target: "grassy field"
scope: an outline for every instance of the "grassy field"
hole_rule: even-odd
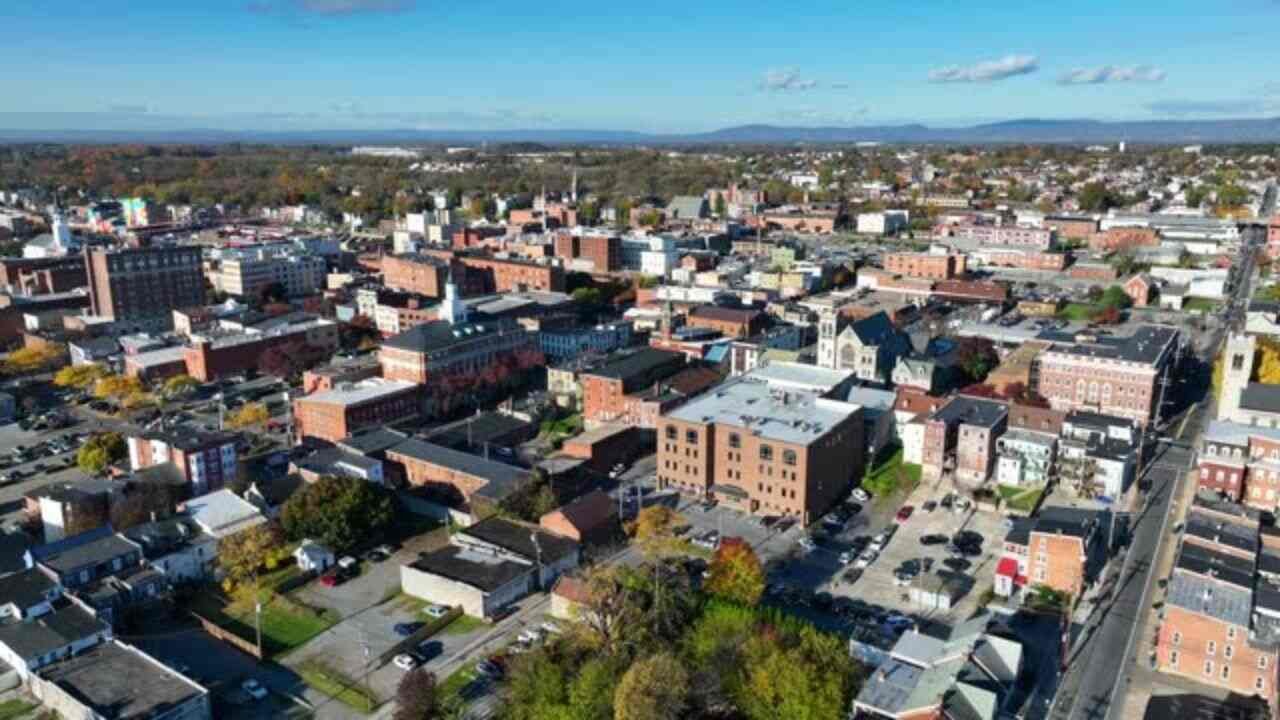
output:
[[[482,620],[463,614],[458,616],[455,620],[440,630],[439,634],[448,635],[461,635],[471,633],[481,629],[490,627],[490,625]]]
[[[462,691],[473,681],[477,678],[477,674],[471,666],[462,666],[440,684],[437,689],[437,695],[440,699],[442,705],[446,705],[452,699],[461,699]]]
[[[260,592],[262,603],[261,622],[264,654],[269,657],[278,657],[304,644],[341,620],[333,610],[312,608],[264,587]],[[233,599],[229,599],[223,592],[212,590],[198,593],[190,600],[190,609],[251,642],[256,641],[255,613],[252,591],[240,593]]]
[[[39,706],[32,704],[20,699],[14,698],[0,703],[0,720],[12,720],[26,716]]]
[[[1093,304],[1083,303],[1069,303],[1057,313],[1058,318],[1076,322],[1085,322],[1089,321],[1091,317],[1099,311],[1099,307]]]
[[[997,489],[1000,496],[1004,502],[1005,506],[1011,509],[1030,513],[1035,507],[1044,492],[1043,488],[1038,487],[1032,488],[1024,488],[1016,486],[1000,485]]]
[[[1222,305],[1218,301],[1207,298],[1195,297],[1185,299],[1183,306],[1183,311],[1193,311],[1212,312],[1217,310]]]
[[[921,476],[921,467],[917,465],[903,462],[903,450],[899,448],[877,466],[872,467],[861,486],[877,498],[890,495],[898,489],[912,488],[919,483]]]
[[[365,714],[372,712],[379,704],[372,690],[365,685],[318,661],[313,660],[305,663],[297,668],[299,676],[312,688],[341,702],[351,708]]]

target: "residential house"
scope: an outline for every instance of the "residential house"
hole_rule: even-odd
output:
[[[1079,496],[1113,501],[1120,499],[1133,483],[1143,447],[1143,435],[1137,422],[1130,419],[1081,411],[1068,413],[1062,424],[1059,451],[1058,473],[1063,487]]]
[[[964,396],[956,396],[943,406],[929,415],[925,425],[922,471],[926,479],[935,480],[953,472],[956,482],[972,486],[982,485],[991,477],[996,459],[996,441],[1004,433],[1007,426],[1008,408],[1004,403],[988,399]]]

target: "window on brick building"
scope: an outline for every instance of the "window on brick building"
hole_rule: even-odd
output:
[[[1236,636],[1236,630],[1235,626],[1228,626],[1226,634],[1228,640],[1234,640]]]
[[[1181,640],[1181,636],[1180,632],[1175,631],[1172,636],[1172,645],[1176,646],[1180,645]]]
[[[665,432],[667,441],[668,439],[673,441],[678,439],[678,433],[677,429],[673,426],[667,426]]]
[[[794,466],[797,462],[797,455],[795,451],[787,449],[783,451],[782,457],[784,465]]]
[[[1224,648],[1224,658],[1230,660],[1233,656],[1233,646],[1227,644]]]
[[[772,461],[773,457],[773,448],[769,445],[761,445],[759,451],[759,456],[761,460],[768,461]]]
[[[1213,675],[1214,665],[1212,661],[1206,661],[1204,667],[1204,675],[1209,676]]]
[[[1178,659],[1179,655],[1177,651],[1173,651],[1170,653],[1169,662],[1171,667],[1177,668],[1178,664]]]
[[[728,439],[729,447],[736,449],[741,447],[741,436],[737,433],[729,433]]]
[[[1221,669],[1221,679],[1225,681],[1229,680],[1230,670],[1230,666],[1224,664]]]
[[[688,430],[685,434],[686,442],[691,443],[698,443],[698,436],[697,432],[692,430]]]
[[[1261,655],[1258,660],[1258,667],[1261,669],[1266,669],[1268,665],[1268,657],[1264,655]]]

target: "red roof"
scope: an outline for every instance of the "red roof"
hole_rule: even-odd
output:
[[[1018,573],[1018,563],[1015,557],[1003,557],[998,563],[996,570],[996,575],[1006,576],[1012,578],[1016,577]]]

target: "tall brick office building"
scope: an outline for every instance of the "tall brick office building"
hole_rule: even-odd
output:
[[[174,309],[203,305],[205,301],[204,280],[201,267],[201,250],[195,247],[172,247],[107,249],[95,247],[87,251],[85,260],[93,314],[113,320],[135,322],[141,325],[171,327]]]

